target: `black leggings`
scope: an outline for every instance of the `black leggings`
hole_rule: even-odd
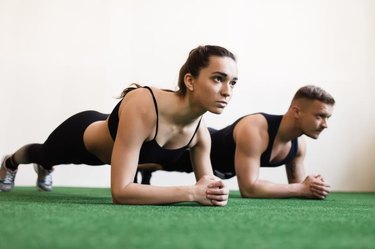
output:
[[[54,130],[43,144],[30,144],[26,151],[26,155],[31,162],[39,164],[48,169],[52,168],[52,166],[62,164],[76,164],[99,165],[105,164],[94,155],[87,151],[84,144],[83,137],[85,129],[91,124],[96,121],[107,119],[108,115],[94,111],[84,111],[71,117],[65,121]]]

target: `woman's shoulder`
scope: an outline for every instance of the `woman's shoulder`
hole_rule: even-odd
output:
[[[120,113],[126,110],[127,111],[135,110],[138,112],[146,113],[151,110],[154,110],[154,108],[150,108],[155,105],[154,96],[153,98],[154,92],[154,87],[149,89],[145,87],[141,87],[133,90],[127,93],[124,97],[121,104],[120,109]]]
[[[137,88],[127,93],[122,102],[123,102],[120,107],[120,112],[127,107],[136,109],[140,112],[146,114],[152,112],[156,112],[161,115],[167,113],[171,113],[171,110],[175,108],[178,102],[176,99],[176,96],[173,91],[167,91],[156,87],[150,86],[146,86],[148,87],[143,87]]]
[[[150,102],[147,100],[152,100],[154,95],[159,95],[159,93],[160,89],[154,87],[146,86],[142,86],[144,87],[139,87],[132,90],[127,93],[123,98],[123,102]]]
[[[172,91],[161,89],[157,87],[151,86],[141,86],[143,87],[139,87],[127,93],[128,94],[124,97],[127,98],[131,97],[136,98],[146,96],[148,96],[158,98],[162,97],[167,94],[168,94],[174,91]]]

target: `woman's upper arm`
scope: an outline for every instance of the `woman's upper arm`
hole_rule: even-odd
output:
[[[193,167],[196,179],[198,180],[204,175],[213,175],[213,171],[210,158],[211,142],[211,138],[208,130],[202,119],[200,126],[196,135],[196,138],[193,145],[190,150],[192,166]]]
[[[112,193],[117,193],[123,189],[129,184],[133,182],[137,169],[139,158],[140,149],[143,143],[149,136],[155,124],[156,120],[155,116],[149,110],[155,110],[147,107],[150,104],[140,91],[134,94],[128,93],[134,95],[129,97],[125,102],[125,99],[123,105],[120,109],[118,130],[117,131],[117,135],[114,144],[111,159],[111,185]]]

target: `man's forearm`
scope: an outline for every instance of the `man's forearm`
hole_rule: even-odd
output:
[[[240,185],[240,190],[242,197],[247,198],[279,198],[300,197],[305,197],[303,189],[304,189],[304,185],[301,183],[284,184],[274,183],[266,181],[261,180],[257,180],[257,181],[250,185],[242,188]]]

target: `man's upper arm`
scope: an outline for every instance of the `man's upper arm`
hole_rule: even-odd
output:
[[[304,161],[306,149],[306,144],[304,140],[300,137],[298,139],[298,148],[296,156],[294,159],[286,164],[286,171],[289,183],[300,183],[305,179]]]
[[[268,140],[265,136],[260,125],[249,123],[242,126],[236,133],[236,140],[235,163],[235,168],[239,187],[241,192],[246,191],[250,191],[253,184],[257,179],[258,181],[261,154],[263,153],[266,147]]]

